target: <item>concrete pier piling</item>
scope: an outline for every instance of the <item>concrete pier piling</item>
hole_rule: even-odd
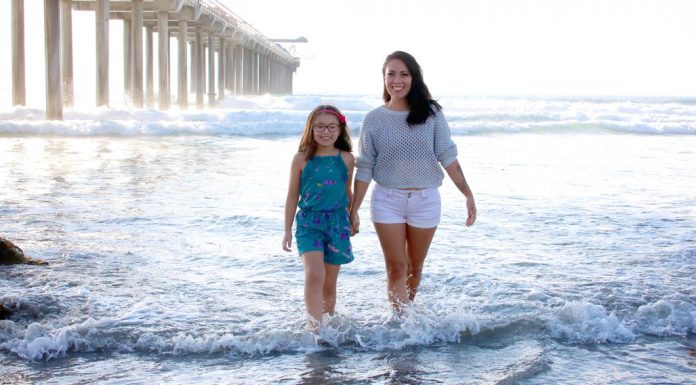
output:
[[[215,34],[212,32],[208,32],[208,49],[207,51],[208,57],[207,61],[208,65],[208,103],[210,107],[215,107],[216,103],[215,87],[215,49],[214,51],[215,43]]]
[[[203,72],[204,74],[204,67],[203,63],[204,57],[203,35],[201,26],[197,25],[195,28],[195,66],[196,102],[197,108],[202,109],[204,106],[204,88],[205,86]]]
[[[154,108],[154,57],[153,26],[146,26],[146,52],[145,57],[146,89],[146,104],[147,108]]]
[[[44,0],[46,75],[46,115],[48,119],[63,119],[63,106],[73,106],[75,98],[73,63],[73,37],[93,32],[75,30],[72,21],[73,11],[95,11],[96,106],[109,105],[109,24],[112,19],[123,23],[124,94],[126,102],[137,108],[154,108],[154,99],[157,92],[159,110],[170,109],[171,83],[170,69],[174,68],[177,75],[177,105],[181,110],[189,108],[189,92],[195,93],[196,107],[205,108],[204,97],[208,95],[208,106],[213,107],[228,94],[238,95],[275,94],[291,93],[294,73],[299,65],[299,59],[263,35],[235,14],[218,0]],[[12,105],[26,105],[24,0],[11,0],[12,54]],[[154,83],[154,33],[157,33],[158,79],[157,90]],[[175,38],[178,55],[170,59],[170,41]],[[169,62],[175,60],[175,67]]]
[[[159,75],[159,109],[168,111],[170,103],[169,78],[169,28],[168,26],[169,20],[167,11],[158,11],[158,41]]]
[[[103,106],[109,104],[109,16],[110,9],[108,0],[96,0],[95,11],[96,27],[96,68],[96,106]]]
[[[224,38],[220,36],[219,40],[218,59],[218,91],[219,99],[222,100],[224,96],[225,90],[225,82],[227,74],[225,67],[226,56],[226,43]]]
[[[24,19],[24,0],[12,0],[11,10],[12,16],[12,63],[13,105],[26,105],[26,90],[25,67],[25,42]]]
[[[60,21],[60,3],[54,0],[44,0],[44,17],[46,72],[46,115],[49,120],[62,120],[63,114],[63,104],[61,74],[61,44]]]
[[[73,66],[72,29],[72,0],[61,0],[61,29],[62,61],[62,83],[63,101],[65,106],[73,106],[74,102]]]
[[[144,100],[143,83],[143,0],[132,0],[131,34],[131,78],[132,102],[135,107],[142,108]]]
[[[187,63],[187,55],[188,45],[187,41],[188,15],[180,14],[177,36],[178,40],[178,96],[177,100],[180,109],[187,109],[188,105]]]

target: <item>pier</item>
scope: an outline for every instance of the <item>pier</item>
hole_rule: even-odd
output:
[[[124,88],[127,101],[136,108],[155,108],[169,110],[172,96],[180,109],[186,109],[194,103],[197,108],[213,107],[226,95],[293,94],[293,74],[299,66],[299,59],[255,29],[217,0],[44,0],[44,10],[46,70],[46,114],[48,119],[62,119],[64,106],[72,106],[74,89],[73,58],[72,46],[75,33],[94,33],[96,40],[94,58],[96,64],[95,106],[109,105],[109,23],[116,19],[123,23]],[[24,0],[12,0],[12,105],[26,105]],[[72,11],[90,11],[95,13],[94,31],[72,31]],[[170,56],[170,45],[173,39],[178,46],[176,59]],[[178,88],[177,95],[171,95],[170,87],[175,76]],[[154,49],[157,53],[158,79],[154,79]]]

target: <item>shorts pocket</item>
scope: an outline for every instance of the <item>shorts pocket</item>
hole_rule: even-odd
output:
[[[422,195],[423,199],[430,202],[435,202],[439,203],[441,199],[440,194],[438,189],[434,188],[433,189],[429,189],[423,190]]]
[[[380,188],[376,187],[373,191],[372,193],[371,200],[374,201],[380,201],[382,202],[388,199],[389,195],[388,193]]]

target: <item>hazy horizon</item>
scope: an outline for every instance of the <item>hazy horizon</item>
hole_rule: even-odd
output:
[[[333,2],[330,7],[316,0],[263,1],[220,0],[268,38],[308,37],[309,43],[284,46],[300,57],[300,66],[295,74],[294,92],[303,95],[381,95],[381,66],[385,56],[395,50],[405,50],[413,54],[422,65],[426,81],[434,97],[457,95],[500,96],[625,96],[696,97],[696,51],[690,49],[696,42],[696,24],[691,20],[696,13],[696,2],[680,0],[610,1],[513,1],[509,0],[449,2],[436,0],[425,6],[413,0],[372,2],[362,0]],[[43,13],[43,2],[25,2],[25,21],[28,106],[43,107],[45,103]],[[78,105],[95,105],[94,12],[74,11],[75,90]],[[110,103],[116,105],[123,103],[122,44],[122,22],[113,19],[110,24]],[[0,13],[6,27],[0,30],[0,40],[6,52],[11,53],[10,2],[2,2]],[[0,105],[9,107],[11,103],[11,76],[0,76]],[[0,73],[11,74],[11,54],[0,60]],[[175,40],[171,43],[172,58],[176,58],[177,45]],[[171,93],[176,94],[176,81],[171,81]]]

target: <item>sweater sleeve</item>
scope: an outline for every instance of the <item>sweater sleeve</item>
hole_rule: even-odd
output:
[[[372,134],[368,120],[368,116],[363,120],[363,124],[360,130],[359,143],[359,155],[356,160],[356,166],[357,170],[355,176],[356,179],[367,183],[370,183],[372,179],[377,156],[377,152],[374,145]]]
[[[451,132],[448,124],[441,110],[435,113],[435,139],[434,148],[437,159],[443,167],[447,167],[457,159],[458,152],[457,147],[451,138]]]

